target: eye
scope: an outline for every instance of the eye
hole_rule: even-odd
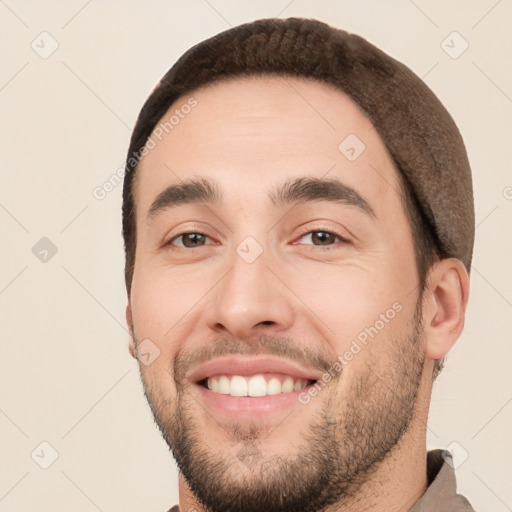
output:
[[[311,243],[300,244],[303,245],[313,245],[319,247],[325,247],[325,251],[331,249],[331,246],[336,244],[336,242],[348,243],[350,242],[340,235],[336,233],[324,230],[315,230],[307,233],[302,236],[299,241],[309,240]],[[206,235],[199,232],[186,232],[175,236],[163,245],[191,249],[200,247],[206,245],[206,239],[212,240]]]
[[[335,244],[336,241],[348,243],[348,240],[337,234],[329,231],[319,230],[314,230],[316,231],[311,231],[302,236],[298,241],[309,240],[312,242],[312,245],[319,246],[327,246],[326,251],[334,247],[330,247]],[[304,245],[310,245],[309,243]]]
[[[165,246],[175,246],[185,248],[196,248],[205,245],[205,240],[210,238],[202,233],[196,232],[186,232],[178,235],[174,237],[165,244]],[[178,241],[182,243],[174,243]]]

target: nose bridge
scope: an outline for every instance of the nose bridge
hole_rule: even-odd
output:
[[[246,337],[264,325],[272,325],[279,330],[288,327],[293,320],[293,308],[283,286],[267,267],[273,264],[269,260],[271,251],[265,250],[262,244],[252,236],[247,236],[234,248],[234,252],[229,261],[230,269],[224,277],[215,288],[210,305],[207,320],[210,327],[215,330],[224,329],[229,331],[231,335],[241,338]]]

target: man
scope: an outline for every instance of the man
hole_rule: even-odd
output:
[[[309,18],[258,20],[230,29],[189,49],[162,79],[145,103],[134,129],[128,154],[123,195],[123,230],[126,254],[127,320],[132,336],[129,352],[138,359],[144,390],[155,419],[179,466],[179,502],[171,511],[267,511],[472,511],[469,501],[456,493],[451,455],[440,450],[426,452],[426,426],[432,385],[445,357],[461,334],[469,290],[469,274],[474,238],[474,211],[470,167],[459,131],[444,107],[416,75],[363,39]]]

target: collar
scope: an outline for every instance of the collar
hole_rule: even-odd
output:
[[[475,512],[467,499],[456,493],[456,481],[452,454],[446,450],[437,449],[427,452],[427,468],[428,488],[424,494],[408,512]]]

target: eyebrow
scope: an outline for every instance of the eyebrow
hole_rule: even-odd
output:
[[[217,187],[214,182],[208,179],[203,178],[201,179],[192,179],[176,184],[169,186],[158,195],[152,204],[147,215],[148,220],[158,215],[171,208],[181,205],[199,203],[203,202],[218,205],[222,204],[222,197]]]
[[[372,206],[353,188],[334,178],[302,177],[286,181],[282,184],[275,187],[269,194],[269,199],[274,206],[279,207],[294,204],[301,204],[318,201],[328,201],[348,206],[352,206],[373,219],[377,218]],[[192,179],[171,185],[164,190],[156,197],[149,210],[147,216],[149,220],[170,209],[179,205],[205,203],[218,206],[223,204],[223,198],[219,188],[214,181],[204,178],[199,179]]]

